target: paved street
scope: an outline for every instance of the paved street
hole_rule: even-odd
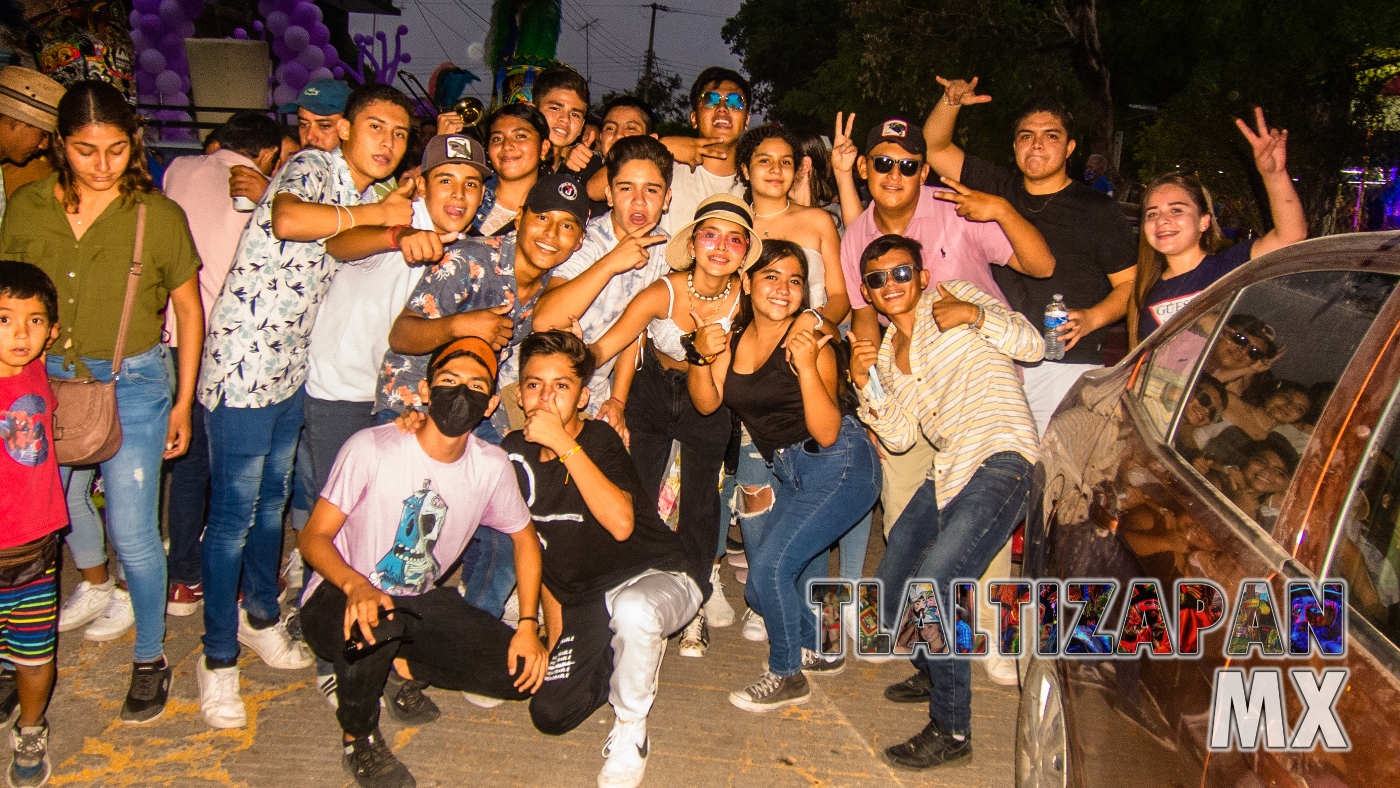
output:
[[[974,670],[974,755],[970,763],[928,773],[891,769],[878,756],[879,750],[916,732],[926,721],[925,706],[891,704],[881,697],[882,687],[909,674],[907,664],[851,662],[840,676],[813,679],[812,701],[769,715],[747,714],[728,704],[727,693],[756,679],[767,647],[742,639],[738,625],[712,631],[712,646],[703,660],[679,657],[673,640],[661,673],[661,688],[650,720],[651,752],[645,786],[949,786],[1011,787],[1016,690],[990,685],[981,669]],[[351,785],[341,770],[338,730],[332,713],[313,686],[313,671],[273,671],[245,649],[240,668],[251,725],[241,730],[215,731],[200,719],[193,672],[199,649],[200,617],[170,618],[166,649],[176,671],[166,715],[146,726],[125,725],[116,718],[129,676],[133,634],[103,645],[69,635],[60,642],[59,681],[51,708],[53,785],[134,786],[294,786],[312,788]],[[444,713],[439,722],[420,728],[403,728],[385,713],[381,727],[394,750],[414,773],[420,786],[592,786],[602,762],[600,751],[613,719],[607,705],[576,731],[555,739],[535,732],[524,704],[507,704],[490,711],[469,705],[457,693],[429,690]],[[725,566],[726,596],[738,606],[742,589]],[[65,592],[77,582],[71,563],[65,568]]]

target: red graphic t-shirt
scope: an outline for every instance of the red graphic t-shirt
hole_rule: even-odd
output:
[[[57,404],[50,388],[42,359],[27,365],[19,375],[0,378],[0,437],[4,451],[0,455],[0,550],[34,541],[68,524],[68,514],[52,442],[53,412]]]

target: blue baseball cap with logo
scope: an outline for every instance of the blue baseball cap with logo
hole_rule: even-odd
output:
[[[318,116],[326,116],[342,114],[352,90],[345,82],[331,79],[320,79],[309,82],[300,93],[295,101],[282,105],[277,111],[284,114],[295,113],[299,106]]]

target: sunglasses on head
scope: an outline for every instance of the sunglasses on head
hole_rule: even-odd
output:
[[[714,91],[708,91],[701,94],[700,106],[705,109],[715,109],[723,105],[731,111],[744,111],[746,106],[743,95],[737,92],[724,94]]]
[[[890,269],[869,271],[864,275],[863,280],[867,287],[873,290],[881,288],[885,285],[888,279],[892,278],[894,282],[901,284],[910,282],[913,278],[915,269],[912,264],[901,264]]]
[[[1239,331],[1233,331],[1226,335],[1232,342],[1246,351],[1246,353],[1251,360],[1258,361],[1268,357],[1268,351],[1264,349],[1252,344],[1248,335]]]
[[[924,164],[920,161],[913,159],[894,159],[888,156],[872,156],[871,163],[876,173],[887,174],[898,164],[900,174],[905,177],[912,177],[916,175]]]

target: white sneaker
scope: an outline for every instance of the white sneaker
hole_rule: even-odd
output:
[[[286,582],[285,588],[279,596],[279,601],[290,596],[295,598],[298,592],[303,586],[303,576],[304,572],[303,561],[298,549],[293,547],[281,572]]]
[[[990,680],[995,684],[1003,686],[1017,686],[1019,677],[1016,661],[1010,658],[1002,657],[998,655],[990,655],[984,659],[984,666]]]
[[[464,699],[471,704],[477,707],[485,709],[492,709],[502,705],[505,700],[463,691],[461,693]]]
[[[196,676],[202,717],[209,726],[220,729],[245,727],[247,723],[247,713],[240,695],[239,670],[237,666],[212,670],[207,667],[204,656],[197,656]]]
[[[105,589],[94,585],[87,581],[81,581],[61,608],[59,619],[58,632],[66,632],[84,626],[101,616],[108,606],[115,584],[110,577]]]
[[[704,656],[709,644],[709,632],[703,608],[681,632],[679,643],[679,652],[681,656],[698,658]]]
[[[726,627],[732,625],[735,620],[735,610],[725,597],[723,591],[724,587],[720,578],[720,566],[716,563],[712,568],[711,579],[712,593],[708,601],[704,602],[704,610],[709,625],[718,628]]]
[[[121,636],[133,626],[135,621],[134,612],[128,591],[120,588],[113,588],[107,605],[103,613],[84,630],[84,639],[97,642],[103,642],[113,640]]]
[[[768,635],[763,617],[750,608],[745,611],[743,618],[742,636],[747,640],[755,642],[763,642],[768,640]]]
[[[280,620],[275,624],[264,629],[254,629],[249,623],[246,610],[240,607],[239,616],[238,641],[252,650],[270,667],[281,669],[300,669],[312,666],[316,660],[305,645],[292,639],[285,629],[285,621]]]
[[[645,772],[649,746],[645,720],[627,723],[617,719],[601,753],[607,760],[598,777],[598,788],[636,788],[642,781]]]
[[[317,689],[325,698],[332,709],[338,709],[337,679],[334,673],[323,675],[318,675],[315,682]]]

